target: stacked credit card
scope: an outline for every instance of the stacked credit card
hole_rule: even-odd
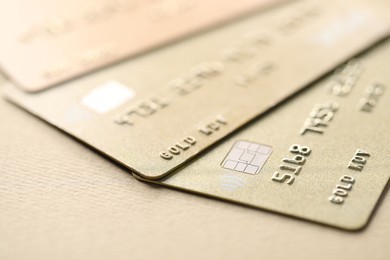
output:
[[[390,58],[390,42],[387,38],[390,32],[390,2],[383,0],[372,1],[364,0],[327,1],[313,0],[289,1],[274,0],[212,1],[176,0],[130,0],[78,1],[19,0],[1,4],[1,35],[0,65],[8,80],[3,88],[6,98],[127,168],[139,180],[192,192],[350,230],[360,229],[366,225],[387,185],[390,175],[390,75],[387,71]]]

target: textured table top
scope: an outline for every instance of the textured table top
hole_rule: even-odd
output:
[[[387,191],[382,202],[369,226],[364,231],[351,233],[267,212],[244,207],[173,190],[148,185],[137,181],[127,172],[61,132],[6,101],[0,99],[0,179],[0,259],[193,259],[287,259],[390,259],[390,249],[387,244],[390,239],[390,195]]]

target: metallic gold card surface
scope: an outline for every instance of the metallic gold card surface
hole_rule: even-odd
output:
[[[390,49],[390,39],[366,54],[351,61],[329,77],[316,84],[268,113],[187,166],[161,181],[153,182],[160,184],[272,211],[350,230],[360,229],[367,223],[390,177],[390,76],[389,71]]]
[[[228,134],[297,91],[387,34],[390,22],[382,13],[383,8],[368,1],[348,1],[340,3],[335,1],[304,1],[294,2],[272,11],[254,16],[238,22],[159,50],[99,72],[36,94],[24,93],[9,83],[5,90],[11,100],[52,124],[69,133],[127,167],[144,178],[156,179],[161,178]]]
[[[59,83],[73,77],[160,45],[243,14],[254,9],[267,6],[281,0],[254,0],[232,1],[217,0],[207,1],[185,0],[105,0],[99,1],[91,0],[87,1],[69,0],[60,1],[42,0],[13,0],[0,3],[0,29],[1,33],[0,64],[16,84],[28,91],[38,91]]]

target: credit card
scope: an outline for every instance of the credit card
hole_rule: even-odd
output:
[[[153,181],[156,183],[258,208],[264,209],[345,229],[354,230],[364,227],[368,221],[390,177],[390,78],[389,70],[390,52],[390,39],[363,55],[350,61],[331,76],[314,85],[260,118],[187,166],[161,181]]]
[[[39,91],[51,86],[108,64],[171,41],[178,38],[226,21],[243,14],[267,6],[281,0],[248,0],[236,1],[214,0],[210,1],[180,0],[91,0],[84,1],[72,0],[53,1],[48,0],[13,0],[0,3],[0,27],[1,35],[0,64],[15,83],[27,91]]]
[[[38,116],[81,140],[145,178],[157,179],[164,176],[228,134],[278,103],[373,43],[389,33],[389,22],[380,8],[369,1],[306,1],[294,2],[266,13],[253,16],[241,21],[155,51],[99,72],[39,93],[31,94],[21,91],[9,83],[5,91],[11,100]]]

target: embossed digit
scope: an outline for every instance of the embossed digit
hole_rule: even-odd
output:
[[[290,152],[303,155],[306,156],[310,154],[311,153],[311,149],[310,148],[306,146],[302,146],[297,144],[295,144],[291,146],[289,150],[290,150]]]
[[[279,172],[275,172],[272,177],[271,179],[274,181],[278,182],[283,183],[286,181],[288,182],[286,183],[290,185],[294,182],[295,178],[293,175],[289,174],[284,174],[281,176],[279,176]]]

